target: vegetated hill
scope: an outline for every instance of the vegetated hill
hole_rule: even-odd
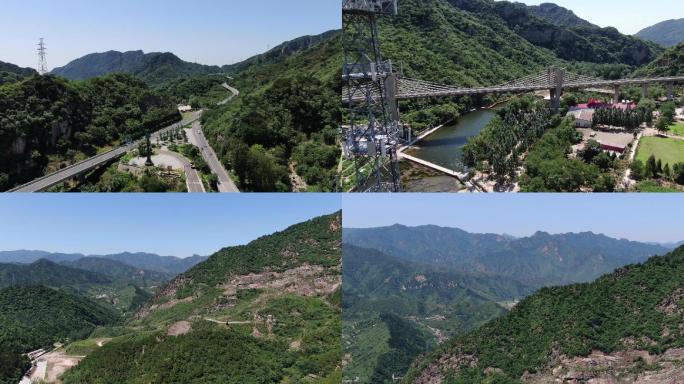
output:
[[[116,281],[129,283],[133,283],[142,287],[147,287],[160,284],[173,278],[176,274],[153,271],[138,268],[122,262],[106,258],[90,257],[84,257],[74,261],[65,261],[60,263],[71,267],[93,272],[109,277]]]
[[[0,288],[11,286],[30,286],[41,285],[55,287],[69,286],[74,288],[79,287],[86,287],[94,285],[104,285],[114,283],[111,278],[102,274],[81,269],[62,265],[46,260],[39,260],[29,265],[13,264],[0,264]]]
[[[143,82],[129,75],[118,74],[76,83],[52,76],[33,76],[15,84],[0,85],[0,120],[3,129],[0,133],[0,191],[6,190],[93,155],[99,150],[118,145],[127,140],[142,137],[146,130],[156,130],[179,120],[181,116],[175,106],[165,94],[151,89]]]
[[[12,287],[0,289],[0,344],[2,348],[0,355],[0,383],[17,383],[30,364],[21,354],[38,348],[49,347],[56,342],[64,342],[85,337],[97,326],[114,323],[119,319],[116,313],[86,298],[39,286],[31,287]]]
[[[482,0],[449,0],[453,4],[477,12],[485,18],[490,11],[505,21],[508,26],[533,44],[552,50],[559,58],[570,61],[580,61],[598,63],[618,63],[639,66],[647,63],[653,60],[661,50],[656,44],[645,42],[637,38],[621,34],[618,30],[612,27],[602,28],[594,26],[586,26],[566,27],[556,25],[533,15],[526,5],[504,1]],[[482,2],[490,3],[482,7]]]
[[[666,47],[672,47],[681,43],[684,42],[684,19],[673,19],[658,23],[652,26],[646,28],[638,32],[636,35],[642,39],[652,41]]]
[[[527,7],[530,12],[536,16],[551,22],[557,25],[567,27],[576,27],[580,26],[587,27],[599,28],[599,27],[577,16],[574,12],[570,10],[552,3],[543,3],[539,5],[531,6]]]
[[[132,328],[145,330],[118,337],[93,353],[64,375],[64,384],[109,382],[126,383],[150,382],[255,383],[286,382],[333,383],[341,381],[341,312],[340,308],[341,262],[341,212],[292,226],[283,231],[256,240],[245,246],[223,249],[165,286],[158,295],[139,311],[137,319],[129,323]]]
[[[334,191],[336,187],[336,169],[340,156],[340,149],[336,143],[341,115],[340,93],[341,87],[340,68],[342,53],[340,33],[331,32],[311,47],[294,53],[277,62],[258,62],[234,76],[230,83],[241,91],[240,96],[228,105],[203,114],[204,131],[223,164],[236,175],[241,190],[262,192],[302,190],[315,191]],[[291,180],[298,180],[299,175],[306,185]]]
[[[511,278],[455,272],[423,264],[409,262],[383,254],[375,250],[360,248],[345,244],[343,262],[343,311],[345,351],[351,358],[345,368],[345,379],[365,383],[392,383],[392,375],[402,377],[415,357],[432,349],[445,339],[474,329],[488,321],[506,313],[506,304],[515,302],[535,290]]]
[[[34,75],[37,75],[38,73],[35,69],[31,68],[23,68],[13,64],[0,61],[0,85],[8,83],[13,83]]]
[[[616,239],[591,233],[574,233],[554,235],[539,232],[529,237],[515,239],[493,234],[471,234],[460,229],[431,226],[410,227],[397,225],[389,227],[362,229],[345,229],[344,236],[345,243],[377,249],[389,255],[412,261],[447,267],[466,272],[478,272],[513,277],[528,284],[541,286],[590,281],[601,275],[624,265],[643,261],[652,255],[665,253],[667,249],[661,246]]]
[[[676,383],[684,380],[682,365],[684,358],[684,246],[664,256],[653,258],[643,264],[624,267],[589,284],[544,289],[522,301],[508,314],[467,335],[455,338],[436,353],[417,363],[403,382],[416,384],[441,382],[478,383],[486,382],[509,383],[533,383],[571,381]]]
[[[144,53],[143,51],[131,51],[127,52],[109,51],[102,53],[93,53],[74,60],[63,67],[52,69],[51,74],[64,77],[73,80],[85,80],[113,73],[126,73],[134,75],[151,85],[160,85],[171,80],[199,75],[213,74],[223,72],[219,66],[210,66],[186,62],[169,52]]]
[[[283,43],[262,54],[257,55],[235,64],[226,65],[221,68],[228,73],[238,73],[247,69],[252,65],[275,64],[281,62],[294,54],[298,54],[311,48],[318,44],[334,37],[341,32],[338,30],[331,30],[320,34],[311,36],[303,36]]]
[[[110,260],[126,264],[133,267],[158,273],[175,275],[184,272],[191,267],[207,259],[207,257],[195,255],[187,258],[182,258],[170,256],[160,256],[155,254],[140,252],[135,253],[127,252],[117,254],[103,255],[94,255],[74,254],[52,253],[43,251],[21,250],[15,251],[0,251],[0,263],[31,263],[41,259],[49,260],[58,263],[67,263],[76,262],[81,259],[86,258],[98,258]]]
[[[646,66],[636,71],[634,76],[655,76],[659,77],[668,76],[684,76],[684,42],[667,50],[655,60]]]

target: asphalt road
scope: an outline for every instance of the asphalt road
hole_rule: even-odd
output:
[[[204,193],[206,192],[202,181],[197,170],[192,168],[192,165],[188,159],[181,155],[177,153],[169,151],[164,150],[160,150],[159,153],[167,155],[172,156],[177,159],[183,164],[186,177],[186,183],[189,193]]]
[[[46,176],[40,178],[11,190],[10,192],[39,192],[91,170],[99,166],[122,156],[126,153],[136,148],[142,139],[131,144],[120,147],[108,152],[97,155],[86,160],[65,168]],[[197,121],[200,117],[202,113],[196,112],[188,119],[172,125],[158,131],[152,135],[152,139],[156,139],[161,133]]]
[[[226,83],[223,83],[222,86],[227,90],[233,94],[228,98],[218,103],[219,107],[228,103],[236,97],[239,96],[240,92],[236,88],[232,87]]]
[[[199,148],[202,155],[214,174],[218,175],[219,182],[218,186],[219,192],[236,193],[240,192],[236,185],[230,177],[227,171],[218,159],[216,154],[206,139],[202,131],[200,122],[196,120],[193,124],[191,131],[191,142],[195,144]]]

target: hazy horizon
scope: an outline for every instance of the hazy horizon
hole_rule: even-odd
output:
[[[473,233],[485,233],[506,234],[518,237],[527,237],[539,230],[554,234],[563,233],[592,232],[619,239],[665,244],[682,242],[684,238],[681,227],[681,219],[684,215],[684,205],[680,196],[676,194],[651,195],[647,194],[488,194],[477,195],[456,194],[407,194],[386,196],[366,195],[343,195],[343,227],[348,229],[382,227],[398,224],[409,226],[432,225],[456,228]]]
[[[36,68],[38,64],[37,45],[39,38],[45,38],[47,49],[47,64],[51,70],[90,53],[117,51],[171,52],[186,61],[210,65],[229,65],[264,52],[282,43],[302,36],[319,34],[329,30],[341,28],[341,0],[299,0],[295,2],[285,2],[277,0],[262,0],[258,2],[243,2],[236,0],[199,0],[192,2],[182,2],[178,0],[150,0],[143,2],[132,0],[122,0],[115,2],[92,2],[84,0],[65,0],[58,2],[42,0],[8,0],[3,5],[3,11],[0,15],[0,34],[5,36],[0,60],[24,67]]]

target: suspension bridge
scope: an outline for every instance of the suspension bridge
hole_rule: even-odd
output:
[[[381,86],[395,90],[395,100],[412,100],[428,98],[511,93],[523,93],[549,90],[553,107],[558,108],[560,104],[560,98],[565,90],[591,89],[610,88],[614,96],[614,102],[618,102],[621,88],[625,86],[642,86],[642,95],[647,96],[650,85],[663,84],[667,86],[667,93],[670,100],[674,95],[674,88],[675,84],[684,82],[684,76],[639,78],[612,80],[600,79],[573,73],[561,68],[550,68],[544,71],[502,84],[485,87],[465,87],[454,85],[449,85],[409,78],[396,77],[392,86],[380,85],[379,81],[375,85],[379,95]],[[344,99],[355,103],[364,102],[367,96],[360,92],[351,91],[351,98],[347,97]],[[345,90],[345,95],[349,95],[349,90]]]

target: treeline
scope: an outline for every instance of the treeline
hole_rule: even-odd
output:
[[[532,97],[523,97],[513,101],[498,113],[496,117],[487,125],[479,135],[469,140],[463,149],[463,162],[466,167],[475,167],[479,170],[494,173],[499,182],[503,182],[507,177],[513,180],[517,177],[517,170],[520,164],[520,156],[525,153],[530,146],[536,142],[553,123],[552,117],[548,107],[539,103]]]
[[[630,166],[632,178],[638,181],[646,179],[661,179],[671,181],[684,186],[684,162],[673,164],[672,167],[669,163],[663,164],[661,159],[656,159],[655,155],[651,155],[645,164],[640,160],[635,160]]]
[[[629,131],[633,131],[640,127],[642,123],[646,123],[650,126],[653,122],[653,111],[649,108],[639,108],[632,110],[625,110],[613,108],[600,108],[595,110],[593,117],[593,126],[602,125],[617,126],[626,128]]]
[[[143,82],[129,75],[116,74],[81,82],[73,82],[52,76],[33,76],[19,83],[0,86],[0,190],[5,190],[43,175],[49,165],[54,170],[69,163],[95,154],[99,148],[117,144],[142,137],[146,131],[152,131],[180,120],[181,116],[167,95],[151,89]]]

